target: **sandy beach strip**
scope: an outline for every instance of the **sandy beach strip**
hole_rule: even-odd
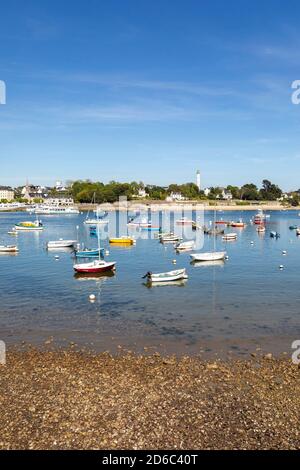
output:
[[[299,418],[300,414],[300,379],[299,368],[287,359],[276,359],[271,356],[260,357],[253,355],[250,360],[224,362],[218,361],[206,362],[196,357],[164,357],[156,353],[150,356],[127,354],[112,356],[106,353],[92,354],[70,350],[46,352],[32,350],[9,352],[6,366],[0,366],[1,449],[195,449],[294,449],[300,446]]]

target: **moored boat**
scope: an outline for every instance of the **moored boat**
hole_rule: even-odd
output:
[[[98,249],[91,250],[93,249],[91,249],[75,250],[75,256],[78,258],[90,258],[97,257],[104,252],[104,248],[100,248],[100,250]]]
[[[67,240],[59,239],[61,240],[54,241],[50,241],[47,243],[47,247],[48,249],[63,248],[70,248],[74,247],[77,243],[77,241],[75,240]]]
[[[176,221],[177,226],[178,225],[193,225],[193,220],[191,220],[186,217],[183,217],[179,219]]]
[[[73,206],[45,205],[41,205],[37,207],[30,210],[30,212],[35,213],[33,214],[54,215],[76,215],[80,214],[80,213],[77,207]]]
[[[75,264],[73,267],[76,272],[81,273],[99,273],[114,270],[115,268],[116,262],[107,262],[103,260],[96,260],[94,261],[89,263],[85,263]]]
[[[258,229],[256,229],[258,233],[265,233],[266,229],[267,228],[263,225],[261,225],[256,228]]]
[[[118,244],[133,245],[135,243],[135,239],[131,237],[123,236],[125,237],[122,237],[110,238],[109,241],[110,244]]]
[[[189,251],[194,249],[195,245],[195,244],[194,240],[190,240],[192,241],[187,241],[179,243],[175,246],[175,249],[178,251]]]
[[[246,224],[242,221],[238,221],[236,222],[232,222],[227,225],[230,225],[231,227],[240,228],[245,228],[246,226]]]
[[[182,240],[182,238],[178,236],[173,234],[174,235],[168,234],[161,237],[160,238],[160,242],[163,243],[174,243],[178,242]]]
[[[0,253],[17,253],[19,250],[17,246],[15,245],[0,245]]]
[[[107,220],[91,218],[89,218],[85,220],[84,224],[89,225],[106,225],[110,222]]]
[[[31,221],[27,221],[21,222],[15,225],[14,229],[18,231],[43,231],[44,229],[44,227],[41,221],[37,220],[33,222]]]
[[[159,231],[158,232],[160,231],[160,227],[158,226],[148,226],[150,227],[143,226],[145,227],[140,227],[141,231],[157,231],[155,232]]]
[[[214,252],[198,253],[192,254],[189,256],[193,259],[192,260],[197,262],[204,261],[202,262],[211,261],[215,261],[224,260],[226,256],[226,252],[224,251],[220,252]]]
[[[237,233],[228,233],[224,235],[223,234],[222,239],[226,241],[231,240],[236,240],[237,238]]]
[[[270,233],[270,237],[273,238],[279,238],[280,236],[280,234],[279,233],[275,231],[271,231]],[[299,233],[300,235],[300,232]]]
[[[159,273],[155,274],[151,272],[149,272],[143,277],[148,279],[148,281],[153,283],[156,282],[166,282],[177,281],[182,279],[186,279],[188,278],[185,267],[184,269],[181,269],[163,273]]]

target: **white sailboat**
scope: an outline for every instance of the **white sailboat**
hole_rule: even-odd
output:
[[[105,220],[100,218],[99,217],[98,209],[95,210],[97,211],[93,211],[96,213],[96,218],[94,217],[89,217],[89,215],[90,211],[88,211],[86,219],[84,223],[84,224],[89,225],[107,225],[109,222],[109,220]],[[94,192],[93,197],[91,203],[91,204],[95,203],[95,194]]]
[[[216,250],[216,233],[214,229],[214,250],[211,252],[203,252],[195,253],[190,255],[192,259],[193,262],[198,262],[217,261],[224,260],[226,256],[226,251],[222,251],[218,252]],[[214,211],[214,226],[216,226],[216,211]]]
[[[101,259],[100,235],[99,230],[99,225],[97,226],[98,242],[98,260],[93,261],[91,262],[81,263],[77,263],[73,265],[74,270],[78,273],[102,273],[111,271],[115,270],[115,268],[116,262],[112,261],[113,262],[105,262],[107,261]]]
[[[215,261],[224,260],[226,256],[226,252],[224,251],[218,252],[212,251],[214,252],[198,253],[192,254],[189,256],[193,259],[192,260],[197,262],[201,261],[205,262],[206,261]]]

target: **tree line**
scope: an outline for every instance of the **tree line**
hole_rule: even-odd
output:
[[[217,187],[213,187],[209,188],[210,192],[206,194],[201,189],[200,191],[195,183],[188,183],[180,185],[176,184],[171,184],[167,187],[152,185],[146,185],[142,182],[123,183],[112,181],[107,184],[100,182],[93,182],[89,180],[81,180],[69,183],[68,189],[69,195],[73,197],[75,202],[84,203],[89,203],[93,200],[97,203],[107,202],[112,203],[116,201],[122,196],[126,196],[129,201],[140,196],[140,191],[144,191],[149,199],[160,200],[164,200],[173,193],[180,193],[184,198],[193,200],[202,199],[222,199],[224,195],[224,191],[231,194],[233,199],[244,201],[259,201],[263,200],[274,201],[278,199],[282,196],[282,190],[270,181],[265,178],[260,189],[255,184],[251,183],[246,184],[241,187],[229,185],[225,188]]]

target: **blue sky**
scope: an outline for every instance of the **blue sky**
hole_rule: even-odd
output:
[[[0,79],[5,81],[7,88],[7,105],[0,105],[0,184],[22,185],[28,176],[31,183],[52,184],[56,180],[87,178],[108,181],[113,179],[123,181],[141,180],[155,184],[194,181],[196,169],[201,169],[203,186],[254,183],[258,184],[267,177],[287,190],[300,187],[299,175],[300,165],[300,107],[291,103],[291,83],[300,77],[300,40],[299,36],[300,6],[298,1],[234,0],[212,2],[195,0],[178,1],[118,0],[103,1],[11,0],[1,4],[0,51]]]

